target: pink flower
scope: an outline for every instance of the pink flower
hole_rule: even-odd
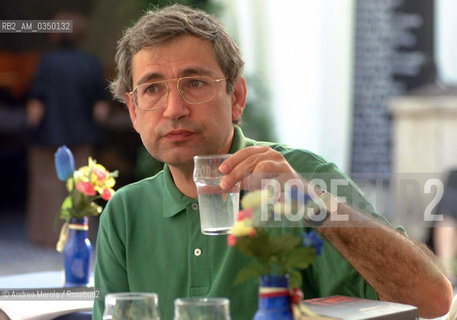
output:
[[[227,243],[229,247],[231,247],[235,246],[235,245],[237,241],[236,237],[234,235],[230,234],[229,234],[227,238]]]
[[[95,167],[94,169],[93,167],[93,172],[99,181],[101,181],[105,180],[107,176],[106,171],[102,170],[99,168]]]
[[[77,183],[76,188],[79,191],[87,195],[91,196],[95,196],[96,194],[94,187],[90,182],[85,182],[81,181]]]
[[[111,189],[107,188],[105,188],[102,193],[101,195],[102,199],[106,200],[107,201],[111,199],[113,193]]]
[[[253,237],[256,233],[256,229],[253,228],[248,235],[249,237]]]

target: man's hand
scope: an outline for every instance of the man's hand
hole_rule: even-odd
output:
[[[296,178],[304,180],[290,165],[283,156],[283,155],[269,147],[263,146],[253,146],[242,149],[233,154],[230,158],[223,162],[219,169],[221,173],[226,175],[221,182],[221,187],[225,190],[230,190],[237,182],[241,182],[241,188],[249,191],[260,189],[262,179],[277,179],[280,183],[285,182],[289,179]]]

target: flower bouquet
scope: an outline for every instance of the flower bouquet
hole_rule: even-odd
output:
[[[240,270],[235,281],[235,286],[251,278],[260,279],[260,299],[265,301],[259,303],[259,308],[254,319],[292,319],[292,309],[295,319],[316,315],[298,303],[303,296],[299,289],[302,284],[302,276],[300,271],[306,269],[322,251],[323,241],[316,232],[312,230],[308,232],[290,228],[269,228],[266,221],[259,220],[262,199],[268,198],[264,193],[270,192],[268,189],[251,192],[245,195],[241,202],[243,210],[239,212],[237,220],[231,230],[231,234],[227,237],[228,245],[236,248],[245,255],[254,258],[252,262]],[[269,299],[283,297],[285,306],[282,315],[269,315],[267,308]],[[279,202],[270,210],[269,215],[281,215],[284,211],[284,204]],[[271,302],[277,310],[278,302]]]
[[[87,238],[88,222],[88,217],[101,214],[102,208],[96,201],[100,199],[107,201],[111,198],[114,193],[115,178],[118,174],[117,171],[111,173],[89,156],[88,164],[75,171],[75,164],[73,154],[66,146],[62,146],[57,151],[55,155],[55,165],[57,173],[59,179],[65,182],[69,194],[64,200],[55,221],[57,225],[58,219],[63,219],[65,222],[62,227],[59,239],[56,246],[57,251],[64,253],[65,273],[65,282],[69,285],[83,285],[88,283],[90,262],[92,248],[89,239]]]
[[[59,179],[65,182],[69,194],[64,200],[60,211],[58,217],[66,221],[72,218],[80,218],[93,215],[99,215],[102,211],[102,207],[95,202],[98,198],[108,201],[114,193],[115,178],[118,174],[118,171],[110,172],[102,166],[89,156],[88,165],[75,170],[75,164],[73,154],[66,146],[62,146],[57,151],[55,155],[55,163],[57,174]]]

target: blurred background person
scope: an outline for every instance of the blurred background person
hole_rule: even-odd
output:
[[[81,51],[78,47],[85,35],[85,20],[78,12],[61,12],[56,15],[55,20],[73,20],[73,33],[52,33],[50,38],[53,49],[45,54],[38,66],[30,92],[30,98],[26,105],[26,119],[28,127],[29,146],[28,151],[28,170],[29,176],[26,221],[27,233],[29,240],[44,246],[54,247],[58,238],[59,228],[54,227],[55,218],[66,195],[65,184],[57,179],[54,164],[54,154],[58,147],[65,144],[71,149],[74,155],[76,168],[86,164],[89,156],[93,156],[93,146],[103,140],[103,133],[99,126],[106,118],[109,112],[109,105],[105,100],[104,81],[102,65],[94,57]]]

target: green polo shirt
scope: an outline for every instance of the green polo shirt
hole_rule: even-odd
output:
[[[258,305],[258,284],[253,280],[238,286],[233,286],[236,274],[250,261],[235,249],[227,246],[226,236],[208,236],[201,233],[197,199],[188,198],[179,191],[174,184],[168,167],[165,164],[164,170],[154,176],[129,185],[119,189],[107,205],[101,217],[97,243],[95,274],[95,288],[101,289],[101,298],[95,301],[93,319],[102,319],[105,294],[115,292],[156,292],[159,297],[159,306],[162,320],[173,320],[174,299],[181,297],[226,297],[230,299],[230,310],[232,318],[237,320],[252,319]],[[325,242],[322,255],[317,257],[311,266],[303,272],[304,279],[303,290],[306,298],[334,295],[345,295],[377,299],[377,293],[344,258],[329,243]],[[283,145],[255,141],[244,137],[240,128],[235,127],[235,133],[230,152],[233,153],[248,146],[267,145],[283,154],[296,171],[303,174],[307,179],[320,178],[326,181],[337,178],[349,181],[347,185],[339,189],[347,201],[366,211],[374,213],[374,209],[363,197],[358,189],[335,165],[308,151],[291,149]]]

